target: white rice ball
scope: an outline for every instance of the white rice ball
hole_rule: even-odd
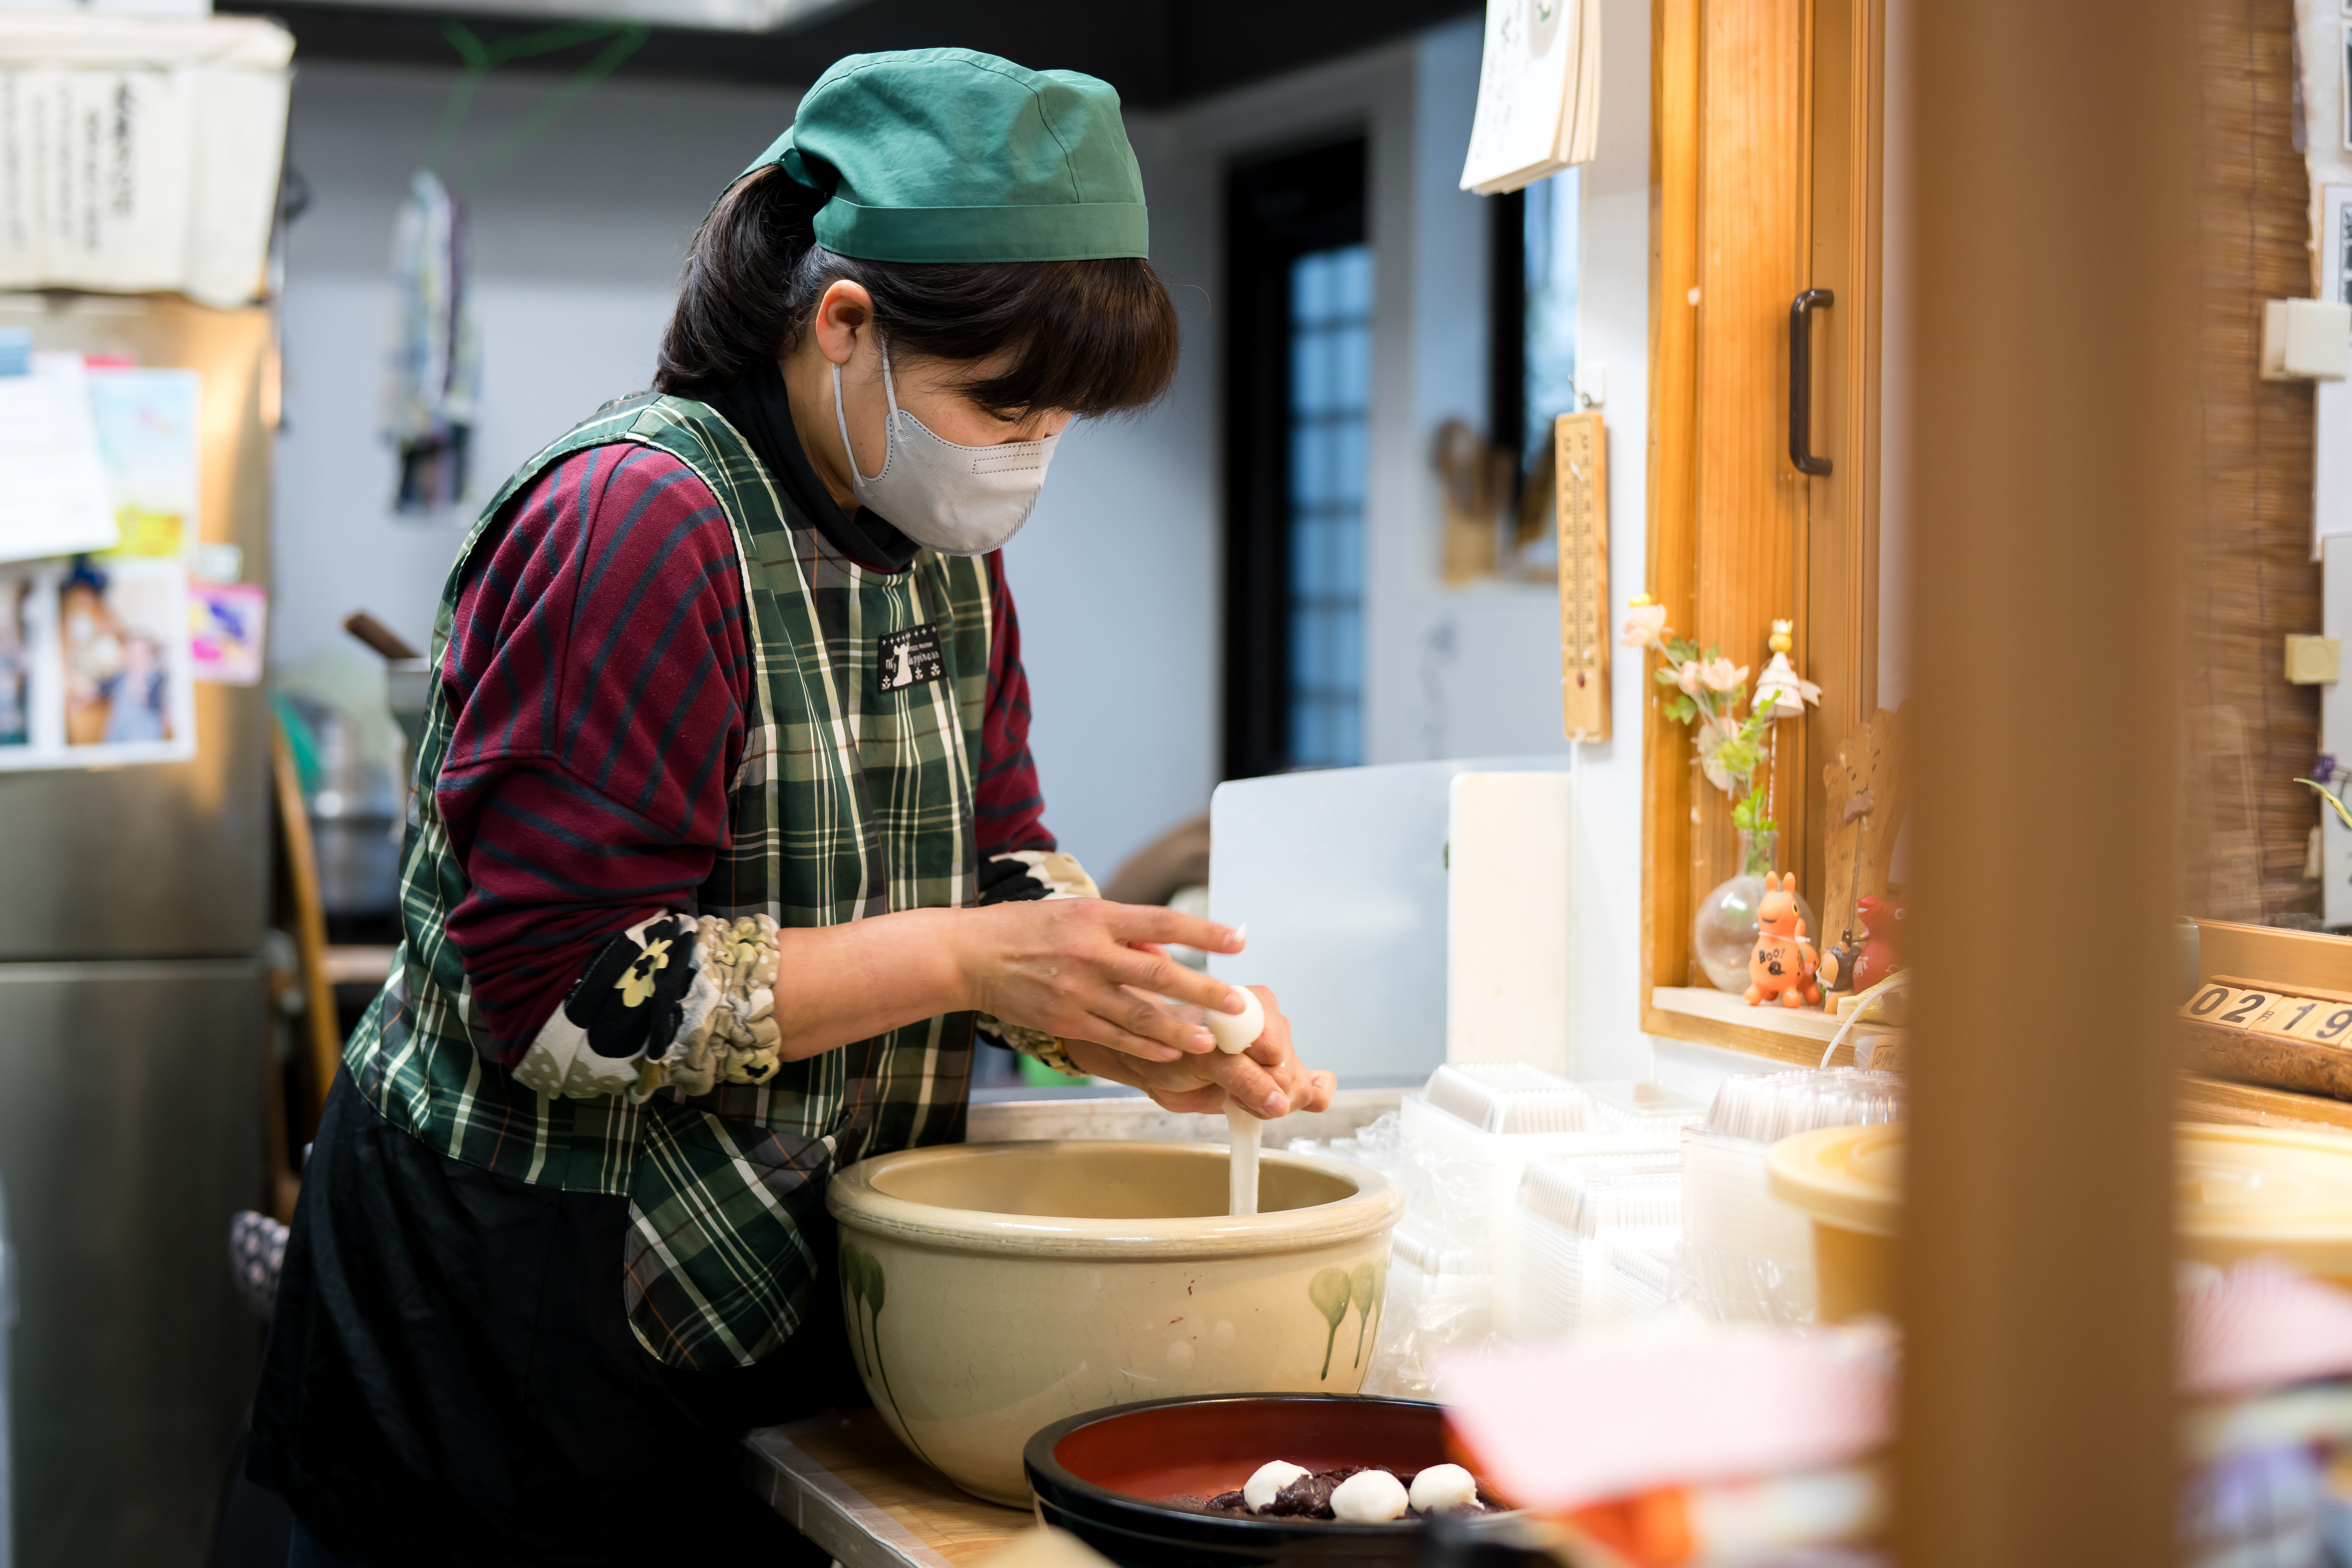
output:
[[[1346,1479],[1334,1490],[1329,1500],[1336,1519],[1349,1522],[1381,1522],[1399,1519],[1409,1507],[1406,1488],[1389,1471],[1370,1468]]]
[[[1244,1503],[1254,1511],[1262,1512],[1271,1505],[1281,1489],[1309,1472],[1302,1467],[1286,1461],[1273,1460],[1260,1467],[1242,1488]]]
[[[1243,987],[1234,987],[1244,1002],[1244,1010],[1238,1015],[1225,1013],[1218,1009],[1205,1009],[1204,1024],[1222,1051],[1227,1054],[1239,1054],[1255,1043],[1265,1030],[1265,1014],[1263,1005],[1254,992]]]
[[[1431,1467],[1417,1472],[1410,1491],[1410,1503],[1414,1510],[1426,1513],[1447,1509],[1477,1505],[1477,1489],[1475,1478],[1462,1466],[1447,1463]]]

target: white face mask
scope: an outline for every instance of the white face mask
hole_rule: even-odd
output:
[[[945,554],[976,556],[996,550],[1020,530],[1033,510],[1059,434],[1031,442],[977,447],[962,446],[941,438],[897,404],[887,347],[884,344],[882,362],[887,404],[885,462],[881,471],[871,479],[859,472],[843,407],[840,365],[832,367],[837,422],[857,498],[915,542]]]

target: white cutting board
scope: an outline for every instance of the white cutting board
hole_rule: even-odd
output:
[[[1452,784],[1458,773],[1557,773],[1567,759],[1539,756],[1381,765],[1286,774],[1223,784],[1212,799],[1211,913],[1218,921],[1248,925],[1248,951],[1237,956],[1213,955],[1211,972],[1231,983],[1269,985],[1293,1026],[1294,1039],[1307,1067],[1338,1071],[1349,1083],[1379,1080],[1416,1085],[1447,1058],[1448,842]]]

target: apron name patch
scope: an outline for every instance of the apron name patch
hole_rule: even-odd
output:
[[[880,689],[888,693],[941,679],[944,664],[937,627],[926,623],[908,629],[883,634],[878,640],[878,668]]]

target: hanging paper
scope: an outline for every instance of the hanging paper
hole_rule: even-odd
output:
[[[176,18],[19,11],[0,14],[0,147],[22,151],[0,183],[0,288],[66,287],[123,292],[178,290],[205,304],[229,308],[264,292],[268,250],[276,215],[289,96],[291,37],[278,24],[256,17]]]
[[[0,562],[111,549],[118,542],[118,526],[100,449],[86,373],[79,354],[35,353],[26,374],[0,376]]]
[[[467,458],[478,391],[480,363],[467,268],[464,211],[433,172],[419,170],[396,223],[394,260],[399,310],[386,384],[383,429],[401,462],[394,505],[402,511],[432,511],[456,503],[465,495]]]
[[[1600,34],[1599,0],[1488,0],[1480,81],[1471,139],[1460,185],[1484,195],[1517,190],[1575,163],[1591,161],[1597,138]]]

